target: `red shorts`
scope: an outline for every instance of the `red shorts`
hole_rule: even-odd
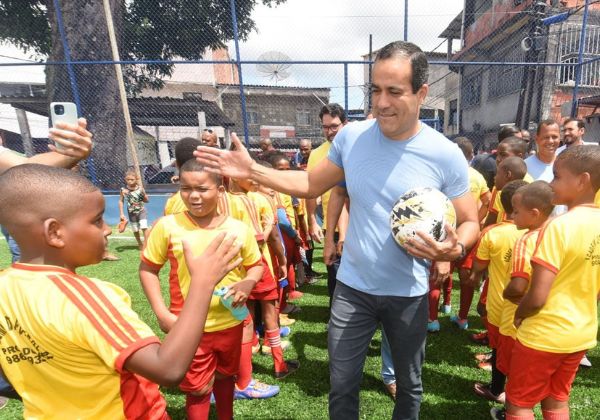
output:
[[[470,251],[466,254],[464,258],[456,262],[456,267],[459,269],[466,269],[471,270],[473,265],[473,261],[476,254],[476,248],[477,247],[473,246]]]
[[[489,282],[489,278],[484,279],[483,288],[480,295],[479,303],[483,305],[486,305],[487,301],[488,287]]]
[[[516,340],[509,336],[504,335],[500,333],[498,339],[497,346],[496,365],[497,369],[505,375],[508,375],[510,366],[512,353],[514,345]]]
[[[514,345],[511,358],[506,393],[506,398],[511,404],[524,408],[533,408],[536,404],[549,397],[562,402],[568,401],[571,387],[580,363],[585,351],[573,353],[553,353],[536,350],[525,346],[517,340]]]
[[[277,286],[276,286],[272,289],[267,291],[261,292],[256,292],[253,290],[249,297],[249,300],[262,301],[276,300],[279,299],[279,292]]]
[[[488,333],[489,347],[493,349],[498,349],[499,338],[500,334],[499,331],[499,327],[496,326],[488,322],[486,322],[486,326]]]
[[[204,332],[202,339],[193,359],[189,369],[179,387],[184,392],[200,391],[210,384],[216,371],[225,376],[233,376],[237,374],[239,369],[243,327],[243,322],[233,327],[224,330],[212,332]]]
[[[261,261],[263,269],[263,275],[260,281],[256,284],[251,293],[249,298],[255,300],[263,300],[258,297],[265,293],[273,290],[277,291],[277,283],[274,278],[270,268],[264,256],[261,256]]]

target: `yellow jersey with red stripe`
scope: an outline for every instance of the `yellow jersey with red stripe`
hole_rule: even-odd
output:
[[[512,251],[517,239],[525,233],[525,230],[518,230],[512,221],[506,221],[504,222],[490,226],[483,234],[477,246],[475,258],[480,261],[489,262],[488,268],[489,278],[487,300],[486,306],[488,321],[494,326],[499,327],[501,322],[503,302],[504,300],[502,294],[505,287],[510,279],[511,261]]]
[[[15,389],[23,399],[25,418],[48,419],[101,418],[120,419],[166,419],[166,404],[155,383],[123,369],[128,357],[143,347],[160,341],[131,308],[130,298],[124,290],[114,284],[84,277],[60,267],[17,263],[0,273],[0,366]]]
[[[481,201],[481,197],[489,191],[487,184],[483,175],[475,169],[469,166],[468,171],[470,192],[474,199],[477,204]]]
[[[182,199],[179,191],[177,191],[167,199],[164,209],[164,216],[179,213],[188,210],[185,204]]]
[[[149,265],[159,269],[169,260],[170,265],[169,278],[170,302],[170,311],[175,314],[180,313],[189,290],[190,282],[190,275],[183,256],[182,239],[188,241],[195,254],[199,256],[219,233],[226,232],[237,236],[237,241],[242,244],[240,255],[242,259],[242,265],[229,272],[215,288],[229,286],[245,278],[247,269],[257,265],[261,264],[260,253],[253,234],[245,224],[228,216],[218,227],[210,229],[200,228],[187,211],[173,215],[165,216],[158,220],[148,236],[141,258]],[[220,331],[234,326],[240,323],[220,301],[218,297],[213,296],[211,302],[204,330],[208,332]]]
[[[497,214],[496,222],[499,223],[506,220],[506,216],[504,208],[501,202],[501,190],[497,190],[495,186],[492,189],[492,196],[490,202],[489,213]],[[526,174],[522,180],[528,183],[532,183],[534,180],[530,174],[526,173]]]
[[[518,239],[512,252],[511,269],[510,279],[515,278],[522,278],[529,282],[530,281],[532,269],[530,261],[536,246],[538,236],[540,229],[536,229],[527,232],[520,238]],[[514,325],[514,316],[518,305],[515,304],[510,301],[505,299],[503,304],[501,322],[499,330],[501,334],[514,338],[516,338],[517,331]]]
[[[538,350],[555,353],[573,353],[595,347],[598,329],[597,312],[597,301],[600,290],[600,209],[593,205],[584,205],[575,207],[564,214],[549,221],[540,232],[536,249],[532,258],[534,277],[537,266],[542,266],[556,275],[545,303],[537,314],[524,319],[517,331],[517,338],[523,345]]]
[[[600,207],[600,190],[599,190],[596,192],[595,199],[594,201],[596,206]]]
[[[328,154],[332,144],[330,141],[325,140],[321,145],[312,151],[309,157],[307,165],[307,171],[309,171],[317,166],[323,159],[327,159]],[[327,218],[328,204],[331,193],[330,189],[321,195],[321,199],[323,215],[323,222],[322,229],[327,229],[326,222]]]
[[[295,213],[291,196],[280,192],[275,192],[275,199],[278,208],[282,208],[284,209],[289,220],[293,228],[296,229],[296,224]]]

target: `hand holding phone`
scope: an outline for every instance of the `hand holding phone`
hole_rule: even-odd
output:
[[[50,104],[50,117],[52,124],[49,137],[54,143],[49,146],[51,150],[56,152],[79,160],[87,158],[91,152],[92,146],[92,134],[87,129],[87,123],[85,119],[78,119],[77,114],[77,109],[74,103],[66,102],[54,102]]]

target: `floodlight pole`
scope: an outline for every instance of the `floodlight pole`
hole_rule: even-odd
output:
[[[241,108],[243,123],[245,143],[246,147],[249,147],[249,137],[248,122],[246,108],[246,103],[244,90],[243,85],[242,68],[240,55],[239,42],[239,38],[237,16],[235,6],[235,0],[230,0],[230,5],[232,20],[234,38],[234,42],[236,55],[236,63],[238,70],[239,87],[240,93],[241,104]]]
[[[578,59],[576,67],[575,80],[575,84],[573,88],[572,102],[571,107],[571,112],[570,114],[571,118],[575,118],[577,114],[578,102],[577,96],[581,79],[582,67],[586,36],[586,29],[588,17],[589,7],[589,0],[585,0],[584,12],[583,16],[582,25],[579,44]]]

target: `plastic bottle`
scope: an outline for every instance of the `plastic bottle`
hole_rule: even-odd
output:
[[[232,307],[233,296],[229,296],[227,299],[223,297],[228,293],[229,289],[226,285],[222,287],[217,289],[213,293],[214,295],[219,297],[221,304],[231,311],[232,315],[238,320],[244,320],[248,316],[249,312],[246,306],[247,305],[243,305],[238,307]]]

